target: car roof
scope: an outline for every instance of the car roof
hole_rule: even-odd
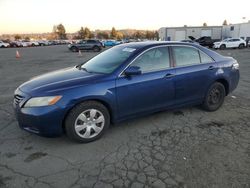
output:
[[[165,45],[183,45],[199,47],[201,46],[197,44],[183,42],[171,41],[147,41],[145,42],[133,42],[129,43],[121,44],[121,46],[135,48],[137,49],[142,48],[158,46]]]
[[[142,51],[149,48],[154,47],[165,45],[176,45],[187,46],[194,47],[204,52],[214,59],[215,61],[219,61],[223,59],[224,57],[221,55],[215,52],[200,45],[195,43],[180,42],[174,41],[148,41],[146,42],[134,42],[122,44],[118,45],[118,46],[126,48],[134,48],[140,51]]]

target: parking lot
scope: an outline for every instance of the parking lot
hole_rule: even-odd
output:
[[[142,118],[126,121],[112,126],[100,140],[86,144],[80,144],[72,142],[65,136],[57,138],[43,138],[23,131],[19,128],[12,109],[13,92],[20,84],[32,77],[51,71],[75,65],[88,59],[97,54],[93,52],[82,52],[82,57],[77,53],[70,52],[65,45],[60,46],[54,46],[31,48],[23,48],[19,49],[20,58],[16,59],[15,55],[17,49],[0,49],[0,187],[96,187],[100,188],[111,187],[152,187],[199,188],[203,187],[214,188],[250,188],[250,49],[222,50],[217,52],[236,58],[240,64],[241,78],[237,89],[227,97],[222,108],[215,112],[206,112],[197,107],[191,107],[170,111],[161,112]]]

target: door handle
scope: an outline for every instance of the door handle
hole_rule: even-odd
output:
[[[212,70],[216,67],[212,66],[209,66],[208,69],[210,70]]]
[[[174,74],[168,73],[165,75],[165,78],[171,78],[175,76]]]

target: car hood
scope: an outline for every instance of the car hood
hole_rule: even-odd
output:
[[[24,92],[31,95],[41,95],[42,93],[46,93],[55,92],[67,89],[74,88],[93,83],[99,79],[99,78],[104,76],[103,74],[91,73],[89,73],[83,70],[79,70],[79,69],[75,67],[72,67],[64,69],[48,73],[35,77],[32,78],[28,81],[19,86],[19,89]]]
[[[188,35],[189,39],[193,40],[197,39],[192,36],[189,36]]]

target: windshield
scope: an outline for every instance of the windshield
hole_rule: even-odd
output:
[[[91,59],[81,66],[81,69],[83,69],[88,72],[93,72],[98,73],[107,74],[112,72],[118,67],[133,54],[136,50],[135,48],[131,48],[122,46],[117,46],[103,52]]]

